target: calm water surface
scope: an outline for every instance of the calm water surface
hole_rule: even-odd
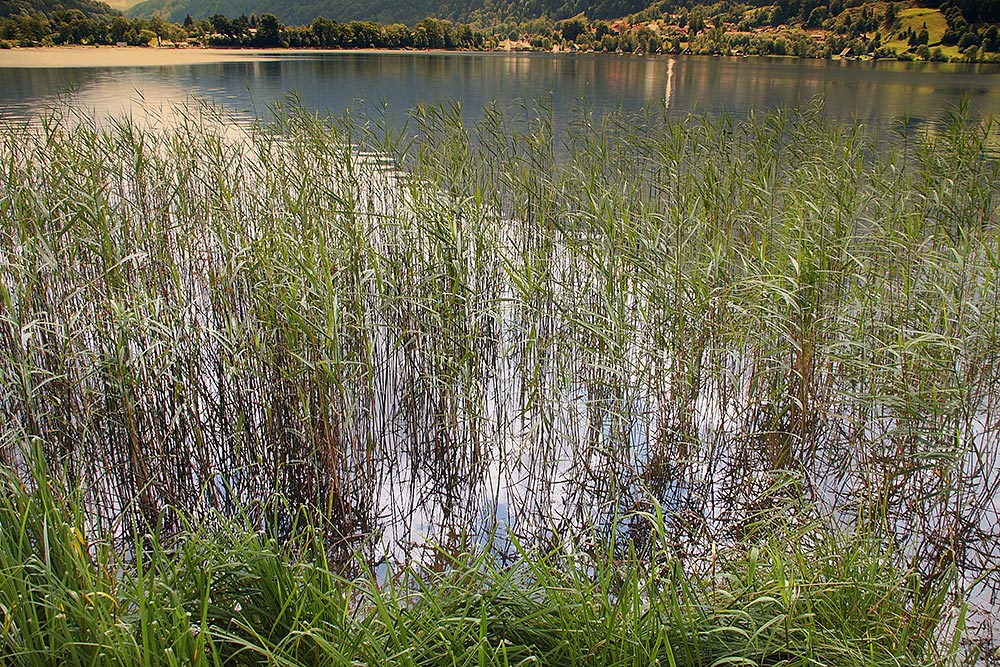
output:
[[[275,102],[295,93],[310,109],[338,114],[346,109],[367,110],[384,107],[398,116],[419,102],[460,101],[467,118],[474,119],[482,107],[495,101],[507,109],[540,100],[552,105],[556,119],[585,102],[595,113],[615,108],[636,109],[649,105],[664,105],[674,112],[726,112],[740,117],[752,111],[792,106],[819,96],[831,117],[859,120],[879,128],[892,128],[905,118],[911,128],[930,127],[945,111],[966,99],[973,112],[988,117],[1000,112],[1000,66],[976,65],[704,57],[643,57],[596,54],[578,55],[404,53],[331,53],[261,54],[248,61],[246,53],[234,52],[234,62],[148,67],[0,67],[0,119],[24,120],[71,100],[100,114],[198,99],[223,105],[238,117],[250,118],[261,115]]]

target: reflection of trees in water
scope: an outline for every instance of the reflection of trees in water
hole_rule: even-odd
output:
[[[407,110],[419,103],[453,99],[462,101],[468,123],[479,119],[479,110],[496,100],[507,109],[518,101],[550,100],[557,120],[572,115],[582,99],[600,116],[616,108],[633,109],[662,101],[669,84],[672,94],[668,107],[677,113],[722,111],[740,117],[764,109],[800,105],[817,96],[823,97],[827,114],[844,119],[856,118],[884,130],[906,116],[911,127],[921,131],[940,126],[939,110],[968,96],[971,111],[985,116],[997,110],[988,66],[882,62],[876,63],[755,58],[635,57],[592,54],[563,55],[521,54],[361,53],[264,55],[247,62],[247,52],[236,50],[231,61],[163,67],[67,68],[0,68],[0,91],[7,115],[22,118],[45,104],[64,105],[59,95],[69,90],[83,91],[82,103],[105,113],[140,112],[132,102],[141,98],[158,106],[160,100],[183,102],[192,97],[224,104],[235,111],[266,115],[269,106],[291,92],[297,94],[304,105],[321,113],[386,108],[404,123]]]

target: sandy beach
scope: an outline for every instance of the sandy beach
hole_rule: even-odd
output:
[[[145,67],[189,65],[223,62],[257,61],[306,54],[313,55],[324,52],[286,49],[249,50],[197,48],[178,48],[69,46],[63,47],[14,48],[0,51],[0,67],[33,67],[46,68],[61,67],[65,68],[84,67]],[[344,53],[344,51],[331,51],[328,53]]]

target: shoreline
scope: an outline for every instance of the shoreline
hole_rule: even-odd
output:
[[[514,50],[486,50],[478,51],[447,49],[392,49],[378,48],[364,49],[272,48],[230,48],[196,47],[180,48],[129,46],[92,46],[69,45],[65,46],[0,48],[0,68],[49,68],[166,67],[223,63],[256,62],[317,55],[380,54],[486,54],[525,55],[537,53],[550,53],[569,56],[593,55],[593,52],[576,53],[568,51],[552,52],[534,52]],[[818,59],[792,56],[724,56],[744,58],[781,58],[814,61]],[[687,57],[683,54],[661,54],[656,57],[676,58]],[[870,60],[833,58],[832,61],[846,61],[875,62]],[[888,59],[876,62],[905,63],[902,61]],[[989,63],[968,63],[972,65],[1000,65]]]
[[[176,48],[131,46],[73,46],[21,47],[0,50],[0,68],[76,68],[99,67],[145,67],[210,64],[214,63],[258,61],[302,54],[403,53],[469,53],[469,51],[444,50],[382,49],[308,49],[286,48],[223,48],[201,47]]]

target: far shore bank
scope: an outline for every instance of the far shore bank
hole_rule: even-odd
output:
[[[0,50],[0,68],[90,68],[113,67],[148,67],[190,65],[233,62],[256,62],[318,55],[371,54],[404,54],[427,53],[454,54],[513,54],[552,53],[575,56],[577,52],[568,50],[545,52],[533,51],[517,48],[503,48],[496,50],[473,51],[456,49],[389,49],[381,48],[359,49],[275,48],[229,48],[195,47],[182,48],[125,46],[73,46],[19,47]],[[725,57],[821,60],[792,56],[741,56]],[[833,61],[872,59],[834,56]],[[657,57],[683,57],[691,54],[657,54]],[[890,58],[880,62],[897,62]],[[594,55],[589,50],[585,55]],[[701,55],[694,57],[713,57]]]
[[[231,49],[221,48],[166,48],[131,46],[56,46],[52,47],[24,47],[0,50],[0,67],[52,68],[56,67],[145,67],[205,64],[209,63],[259,61],[263,59],[308,54],[383,53],[407,53],[413,50],[357,49],[304,49],[282,48]],[[445,54],[460,51],[440,51]]]

